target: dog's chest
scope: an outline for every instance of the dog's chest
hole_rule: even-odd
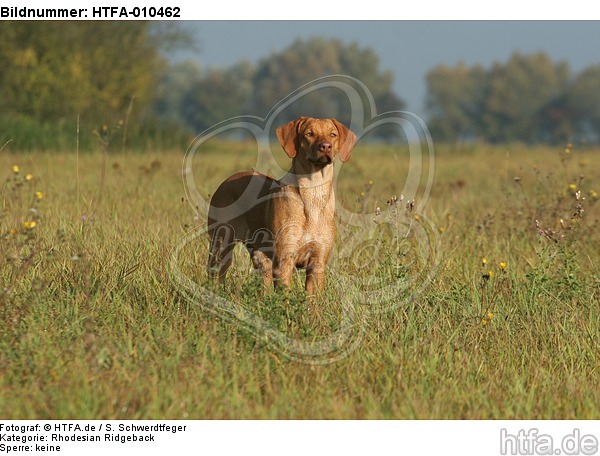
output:
[[[331,250],[335,239],[335,201],[333,192],[323,192],[321,186],[309,189],[301,189],[290,187],[281,188],[279,197],[275,199],[274,222],[275,243],[277,252],[282,255],[293,255],[297,267],[304,267],[309,263],[311,258],[325,254]]]

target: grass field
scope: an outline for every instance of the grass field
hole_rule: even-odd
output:
[[[419,192],[412,212],[400,198],[407,175],[407,150],[386,145],[359,146],[339,174],[337,197],[347,212],[369,214],[350,234],[340,222],[337,262],[332,266],[326,292],[314,306],[303,301],[300,272],[291,293],[260,296],[258,278],[251,274],[249,258],[240,249],[233,280],[215,294],[256,316],[291,339],[309,344],[336,335],[348,303],[355,333],[332,358],[293,360],[279,347],[218,316],[183,290],[172,270],[173,253],[187,234],[202,231],[204,220],[188,203],[182,179],[183,151],[119,154],[29,153],[0,152],[1,201],[0,238],[0,416],[6,419],[47,419],[350,418],[600,419],[600,360],[600,236],[599,229],[600,151],[582,147],[564,148],[474,145],[436,150],[435,179],[425,207]],[[200,194],[207,195],[233,171],[254,166],[256,151],[246,143],[217,143],[198,154],[193,171]],[[176,260],[181,272],[204,290],[207,241],[202,235],[187,243]],[[408,284],[402,291],[389,290],[375,302],[365,298],[374,287],[395,283]]]

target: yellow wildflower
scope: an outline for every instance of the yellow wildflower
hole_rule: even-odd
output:
[[[482,265],[485,265],[487,263],[487,259],[485,257],[481,259]]]
[[[42,200],[43,198],[43,193],[41,191],[37,191],[35,194],[35,195],[38,200]]]
[[[33,179],[33,175],[31,174],[27,174],[25,177],[26,180],[29,181]]]
[[[487,312],[487,313],[481,320],[482,325],[486,325],[491,322],[494,316],[495,315],[491,312]]]
[[[572,190],[576,190],[577,187],[576,184],[571,183],[570,185],[569,183],[569,189]]]
[[[507,263],[503,262],[499,262],[501,263],[499,265],[502,270],[506,270],[507,266]]]
[[[12,169],[15,174],[18,174],[20,171],[20,169],[18,165],[13,165]]]

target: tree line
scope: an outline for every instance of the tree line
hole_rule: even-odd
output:
[[[249,62],[241,62],[226,69],[210,69],[203,72],[197,62],[185,61],[174,65],[168,69],[159,83],[158,96],[154,106],[155,114],[167,121],[185,124],[196,131],[202,131],[225,119],[249,113],[264,118],[275,105],[296,89],[320,77],[338,74],[350,75],[358,79],[368,86],[380,111],[401,110],[406,105],[392,90],[393,78],[391,72],[379,70],[379,58],[373,50],[360,47],[356,44],[345,45],[341,41],[314,38],[307,40],[298,40],[279,53],[274,53],[254,65]],[[349,121],[350,106],[346,95],[339,90],[324,89],[304,95],[300,101],[287,107],[285,111],[285,121],[315,112],[321,117],[335,117],[344,122]]]
[[[72,132],[76,118],[81,119],[82,133],[104,131],[112,125],[129,126],[129,135],[155,138],[177,130],[188,137],[231,117],[248,114],[264,117],[274,105],[295,89],[319,77],[335,74],[349,75],[363,82],[372,92],[379,112],[405,109],[405,102],[392,88],[393,75],[380,69],[378,55],[371,49],[333,39],[314,38],[296,41],[285,49],[271,54],[256,63],[240,62],[228,68],[202,68],[198,62],[191,60],[169,63],[165,53],[191,45],[191,37],[176,25],[152,22],[15,22],[3,22],[0,32],[0,148],[6,140],[16,137],[15,141],[47,140],[57,130]],[[506,63],[499,62],[489,67],[459,65],[434,67],[427,75],[427,122],[436,141],[468,140],[542,142],[566,142],[577,138],[600,139],[600,65],[589,67],[574,75],[565,62],[553,62],[545,53],[529,55],[514,54]],[[325,90],[312,93],[285,110],[288,118],[311,113],[348,120],[348,99],[338,90]],[[389,130],[381,130],[382,135],[392,134]]]
[[[490,67],[458,65],[452,67],[441,65],[429,71],[426,77],[427,95],[428,124],[435,138],[453,141],[458,140],[481,139],[494,143],[512,141],[557,143],[578,140],[598,141],[600,137],[600,65],[591,66],[576,74],[571,73],[566,62],[555,63],[544,53],[525,55],[515,53],[505,63],[497,62]]]
[[[133,135],[152,128],[147,122],[148,108],[153,105],[155,89],[158,79],[168,66],[164,57],[164,52],[188,43],[190,37],[169,23],[100,21],[3,21],[0,28],[0,146],[12,139],[16,148],[57,147],[64,145],[63,138],[69,136],[69,147],[79,118],[81,125],[82,145],[92,145],[94,132],[102,134],[113,126],[123,125],[126,119]]]

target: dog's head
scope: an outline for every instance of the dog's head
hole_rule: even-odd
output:
[[[279,127],[276,131],[280,143],[288,156],[292,158],[297,157],[306,160],[315,166],[325,166],[331,164],[338,154],[342,162],[347,162],[356,141],[356,135],[336,119],[318,119],[306,117],[302,117]]]

